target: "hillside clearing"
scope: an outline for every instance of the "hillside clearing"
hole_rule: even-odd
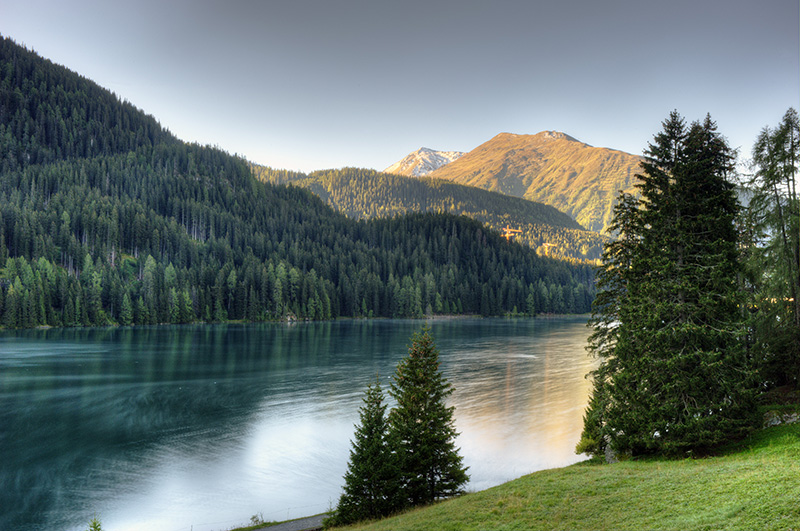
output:
[[[402,529],[407,530],[531,529],[536,530],[586,529],[601,530],[637,530],[646,529],[675,530],[737,529],[785,530],[800,529],[800,424],[775,426],[759,431],[719,456],[693,459],[628,461],[609,465],[582,463],[565,468],[541,471],[496,487],[383,520],[349,528],[363,530]]]

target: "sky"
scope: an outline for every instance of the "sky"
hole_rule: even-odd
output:
[[[352,166],[382,170],[418,148],[469,151],[501,132],[532,134],[545,130],[562,131],[586,143],[641,154],[673,109],[692,122],[710,114],[727,140],[746,159],[761,128],[777,125],[788,107],[800,108],[800,2],[794,0],[603,0],[514,1],[430,0],[421,1],[333,0],[0,0],[0,33],[112,91],[149,114],[184,141],[213,145],[269,167],[305,171]]]

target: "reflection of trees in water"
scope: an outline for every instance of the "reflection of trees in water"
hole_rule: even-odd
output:
[[[0,484],[13,486],[0,491],[0,506],[16,508],[0,515],[0,529],[84,528],[99,501],[117,498],[120,488],[152,481],[166,458],[184,467],[183,459],[211,461],[238,453],[267,417],[281,416],[279,424],[290,429],[295,415],[307,415],[300,420],[307,429],[318,430],[309,415],[337,422],[347,410],[356,413],[364,387],[378,375],[388,380],[398,360],[407,353],[408,338],[422,326],[422,321],[357,320],[315,323],[163,326],[124,328],[28,330],[2,333],[3,349],[0,370]],[[530,430],[541,400],[542,384],[536,372],[543,353],[529,351],[531,340],[560,329],[581,335],[578,356],[585,362],[583,324],[576,320],[437,319],[429,322],[441,354],[442,370],[456,388],[453,398],[460,430],[497,439],[493,446],[502,449],[503,437],[518,437],[517,431]],[[292,434],[275,434],[276,441],[293,441]],[[558,359],[559,347],[554,344],[550,358]],[[274,449],[262,449],[268,457]],[[18,347],[20,355],[8,354]]]
[[[325,360],[331,323],[319,323],[312,326],[242,325],[36,330],[14,333],[25,344],[41,346],[42,354],[16,363],[11,359],[3,369],[0,447],[4,458],[0,464],[0,484],[12,487],[1,489],[0,506],[17,508],[0,517],[0,529],[21,528],[26,520],[39,518],[49,509],[72,505],[112,475],[111,469],[122,468],[135,475],[147,465],[147,457],[153,448],[166,444],[225,445],[232,434],[241,434],[265,397],[293,389],[292,382],[302,379],[302,368]]]

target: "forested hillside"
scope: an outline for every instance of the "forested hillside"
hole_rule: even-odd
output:
[[[254,178],[247,163],[220,150],[182,143],[160,127],[156,120],[87,80],[3,38],[0,47],[0,325],[7,327],[57,326],[302,318],[323,319],[344,316],[415,316],[436,313],[581,312],[588,311],[593,296],[592,269],[538,257],[530,248],[507,242],[475,221],[448,215],[415,215],[384,220],[356,221],[337,213],[307,190],[264,183]]]
[[[540,255],[570,259],[590,260],[599,259],[606,238],[596,233],[584,230],[574,219],[550,206],[477,188],[425,177],[414,178],[362,169],[352,168],[314,172],[309,175],[299,173],[254,166],[253,170],[260,180],[273,183],[291,183],[309,189],[339,211],[354,219],[367,219],[379,217],[389,217],[410,212],[447,212],[475,219],[498,231],[507,226],[521,230],[515,239],[537,250]]]
[[[90,157],[123,153],[142,147],[179,142],[151,116],[145,114],[128,102],[120,102],[115,95],[82,77],[48,61],[0,36],[0,160],[2,173],[37,164],[44,164],[68,158]]]

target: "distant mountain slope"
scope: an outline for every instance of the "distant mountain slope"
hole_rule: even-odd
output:
[[[256,181],[246,161],[217,149],[184,143],[159,126],[159,122],[90,81],[3,38],[0,42],[0,328],[149,324],[239,320],[327,319],[342,316],[422,317],[423,313],[477,313],[488,315],[522,312],[587,312],[595,290],[590,267],[543,259],[530,249],[508,243],[476,221],[446,214],[416,214],[384,220],[356,221],[336,212],[308,190]]]
[[[309,175],[256,167],[254,171],[260,179],[277,184],[291,183],[308,189],[346,215],[355,219],[389,217],[410,212],[446,212],[476,219],[499,231],[507,225],[523,231],[515,239],[534,248],[541,254],[565,258],[596,259],[600,257],[605,238],[595,233],[585,230],[571,217],[550,206],[485,190],[427,177],[415,178],[363,169],[349,168],[316,172]]]
[[[592,147],[563,133],[546,131],[534,135],[500,134],[454,161],[431,173],[430,177],[477,187],[548,204],[570,215],[586,228],[595,231],[605,230],[612,218],[612,208],[620,190],[633,191],[634,176],[638,169],[640,157],[612,149]]]
[[[437,151],[423,147],[418,150],[411,153],[399,161],[385,169],[383,173],[389,173],[413,177],[419,177],[424,176],[437,169],[455,160],[464,155],[464,152],[456,151]]]

